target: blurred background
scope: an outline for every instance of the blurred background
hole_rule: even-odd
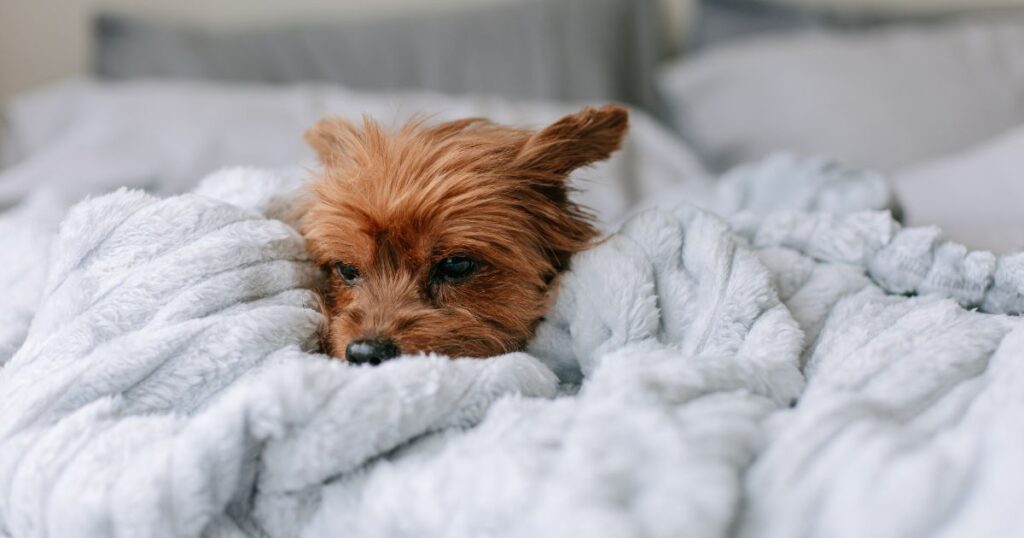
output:
[[[1024,247],[1024,0],[30,0],[0,0],[0,104],[4,117],[0,209],[22,203],[44,185],[71,199],[125,185],[166,193],[188,190],[205,174],[225,165],[285,166],[310,161],[300,133],[324,114],[400,118],[419,111],[440,116],[483,115],[514,124],[537,125],[584,103],[615,101],[630,104],[636,112],[631,145],[608,174],[631,177],[631,183],[591,199],[604,219],[612,220],[630,205],[684,178],[709,178],[777,151],[833,157],[847,165],[883,174],[896,191],[908,225],[939,225],[949,237],[972,247],[1006,253]]]

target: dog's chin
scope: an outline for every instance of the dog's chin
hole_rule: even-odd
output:
[[[524,349],[550,303],[547,293],[530,292],[519,286],[498,283],[487,287],[489,291],[487,300],[461,300],[457,306],[435,307],[422,304],[391,312],[386,316],[366,314],[376,303],[364,301],[335,306],[328,328],[327,338],[331,354],[346,360],[348,346],[354,342],[379,342],[383,340],[401,356],[434,354],[454,358],[486,358]]]
[[[414,338],[406,338],[399,334],[391,337],[399,351],[399,356],[420,356],[432,354],[452,358],[487,358],[525,349],[526,338],[514,338],[508,335],[465,336],[461,334],[469,332],[455,330],[433,339],[424,338],[422,334]],[[351,342],[362,339],[346,335],[330,335],[325,343],[329,354],[340,359],[346,359],[345,351]]]

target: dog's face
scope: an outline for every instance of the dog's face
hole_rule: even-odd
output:
[[[377,363],[402,353],[434,352],[455,357],[487,357],[523,348],[547,308],[555,278],[574,253],[587,247],[597,234],[584,211],[569,200],[566,179],[572,170],[606,158],[618,148],[627,128],[627,112],[620,107],[587,108],[536,132],[505,127],[474,118],[430,126],[414,121],[395,132],[386,132],[368,118],[359,127],[338,119],[322,120],[306,134],[324,167],[312,185],[312,195],[301,224],[313,258],[330,273],[324,299],[328,322],[326,340],[329,352],[355,362]]]

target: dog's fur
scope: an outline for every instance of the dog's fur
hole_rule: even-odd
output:
[[[587,212],[569,199],[568,176],[573,170],[606,159],[618,148],[628,127],[628,112],[618,105],[584,109],[539,131],[510,128],[481,119],[466,119],[429,126],[421,118],[391,133],[366,117],[360,126],[341,119],[323,119],[305,135],[324,166],[312,184],[312,195],[302,218],[302,229],[314,260],[331,273],[323,296],[328,324],[325,344],[330,353],[341,357],[351,340],[388,338],[405,354],[430,351],[455,357],[484,357],[522,349],[549,305],[558,274],[566,268],[572,254],[588,247],[598,235]],[[457,282],[438,281],[436,264],[450,255],[473,259],[477,271]],[[358,269],[359,277],[348,283],[334,269],[340,262]]]

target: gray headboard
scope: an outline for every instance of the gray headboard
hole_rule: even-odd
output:
[[[623,101],[650,109],[657,108],[651,80],[662,42],[656,0],[520,0],[492,5],[344,22],[321,21],[230,32],[218,32],[111,14],[100,15],[94,23],[95,53],[94,73],[106,78],[192,78],[263,82],[328,81],[359,89],[420,88],[458,94],[489,94],[528,99],[586,100],[602,99]]]

